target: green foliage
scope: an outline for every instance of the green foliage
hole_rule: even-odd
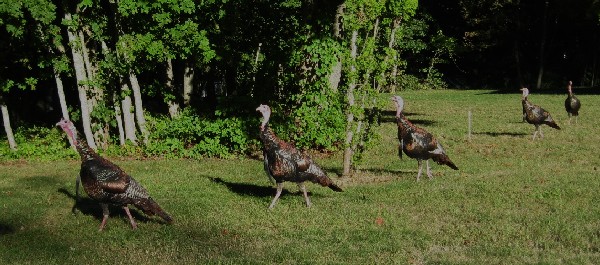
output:
[[[239,118],[234,117],[209,119],[199,117],[190,110],[186,109],[176,118],[172,119],[164,117],[153,118],[148,121],[150,136],[150,141],[143,151],[149,156],[160,156],[169,158],[182,157],[188,158],[211,157],[230,157],[235,154],[241,154],[247,151],[252,141],[247,132],[246,123]]]
[[[339,45],[331,39],[316,39],[293,55],[290,64],[298,68],[304,69],[301,74],[290,77],[290,82],[298,85],[299,92],[290,97],[292,102],[291,117],[286,119],[288,130],[297,146],[301,148],[316,148],[333,150],[338,148],[342,140],[345,126],[345,119],[343,113],[343,102],[342,95],[330,87],[329,78],[332,67],[337,63],[340,50]]]
[[[76,151],[70,148],[67,140],[63,131],[56,128],[50,128],[34,126],[30,127],[23,126],[19,126],[14,134],[18,147],[17,151],[11,151],[5,138],[1,139],[0,144],[0,160],[12,160],[16,159],[37,160],[55,160],[79,157]]]

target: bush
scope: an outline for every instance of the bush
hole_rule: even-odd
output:
[[[59,128],[50,128],[35,126],[31,127],[18,127],[14,134],[17,145],[17,150],[15,151],[10,150],[6,138],[3,138],[0,144],[0,160],[24,159],[49,160],[55,160],[68,158],[70,159],[79,157],[77,153],[74,149],[70,148],[64,133]]]
[[[249,136],[247,123],[236,117],[222,118],[218,117],[214,119],[201,118],[188,109],[181,113],[179,117],[172,119],[166,117],[152,118],[149,121],[150,138],[148,144],[144,149],[145,154],[151,156],[161,156],[169,158],[180,157],[188,158],[211,157],[217,157],[226,158],[238,154],[245,153],[253,140]]]

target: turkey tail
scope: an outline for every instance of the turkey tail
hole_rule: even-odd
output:
[[[333,183],[333,181],[327,176],[325,172],[314,163],[311,163],[308,169],[305,174],[309,174],[309,178],[311,182],[319,184],[322,186],[327,187],[337,192],[341,192],[343,191],[340,187]]]
[[[333,183],[331,183],[327,186],[334,191],[339,192],[343,192],[343,190],[338,186],[332,182]]]
[[[551,127],[559,130],[562,129],[552,120],[546,123],[546,124]]]
[[[459,170],[459,168],[450,160],[448,156],[444,154],[445,155],[433,157],[432,159],[436,162],[441,165],[446,165],[455,170]]]
[[[171,216],[166,213],[152,198],[149,198],[138,204],[134,205],[141,210],[146,214],[151,216],[156,214],[166,221],[167,223],[172,224],[174,220],[173,220]]]
[[[457,166],[451,161],[449,159],[445,162],[445,166],[446,165],[455,170],[459,170]]]

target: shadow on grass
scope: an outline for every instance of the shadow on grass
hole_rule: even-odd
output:
[[[209,177],[210,180],[218,184],[224,185],[226,187],[232,192],[240,195],[258,197],[273,197],[276,193],[276,188],[274,187],[259,186],[257,185],[245,183],[235,183],[226,181],[221,178],[215,177]],[[301,195],[300,191],[289,192],[288,187],[297,187],[296,183],[290,182],[285,182],[283,192],[282,190],[281,196],[290,195]],[[315,196],[319,197],[320,195],[316,194],[314,195],[308,190],[308,196]]]
[[[77,200],[75,195],[70,192],[64,188],[59,188],[57,192],[64,194],[75,202],[73,206],[72,211],[75,215],[79,212],[85,215],[93,216],[97,220],[101,221],[103,217],[102,211],[99,202],[96,201],[88,197],[81,197]],[[146,222],[166,223],[161,219],[150,218],[145,215],[140,213],[140,211],[135,208],[130,207],[130,212],[136,221],[137,222],[148,223]],[[109,218],[117,216],[121,219],[128,223],[128,218],[124,210],[120,207],[113,205],[109,204]]]
[[[528,133],[518,132],[519,133],[515,132],[475,132],[474,135],[486,135],[494,137],[503,136],[513,136],[511,137],[525,136],[529,135]]]
[[[275,192],[276,192],[275,188],[244,183],[235,183],[226,181],[221,178],[217,177],[209,177],[209,179],[215,183],[220,184],[226,187],[231,191],[239,195],[244,195],[256,197],[267,197],[274,196]],[[283,189],[282,195],[288,193],[290,193]]]
[[[12,226],[4,224],[0,224],[0,236],[5,235],[11,234],[16,232],[15,230]]]

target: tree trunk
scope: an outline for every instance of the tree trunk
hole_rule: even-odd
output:
[[[395,93],[397,86],[397,79],[396,81],[398,70],[398,62],[397,64],[398,59],[397,50],[395,54],[394,52],[394,58],[392,58],[393,62],[391,71],[389,79],[390,85],[390,92]],[[399,27],[401,22],[401,18],[396,18],[393,23],[388,44],[388,49],[393,49],[395,44],[395,39],[396,33]],[[388,56],[386,55],[385,62],[388,58]],[[385,75],[385,72],[382,72],[382,75]]]
[[[355,106],[354,91],[356,84],[356,80],[351,80],[347,92],[348,108],[346,133],[345,146],[343,166],[343,175],[347,176],[351,174],[351,170],[353,153],[352,147],[353,133],[353,126],[354,120],[353,107]],[[353,74],[356,70],[356,65],[355,67],[357,52],[357,37],[358,33],[355,29],[352,34],[351,45],[351,68],[350,70]]]
[[[339,87],[339,83],[341,79],[342,71],[342,62],[340,58],[336,54],[337,62],[332,66],[329,77],[329,83],[330,89],[337,93]],[[335,20],[333,26],[334,31],[333,34],[334,38],[339,39],[341,38],[341,19],[344,13],[345,4],[339,4],[336,11]]]
[[[94,133],[94,137],[97,143],[102,149],[106,149],[108,147],[109,133],[109,129],[108,124],[103,123],[102,120],[91,119],[91,127],[98,129],[92,133]],[[83,31],[79,30],[78,34],[81,44],[81,52],[82,52],[88,80],[94,80],[97,72],[97,68],[90,60],[90,51],[86,45],[86,40]],[[88,88],[90,89],[89,102],[88,106],[89,108],[89,113],[92,114],[94,110],[99,104],[104,102],[104,92],[102,88],[97,85],[92,85]],[[106,44],[102,45],[103,52],[107,52],[109,49],[104,50]]]
[[[74,32],[73,32],[67,26],[67,30],[69,41],[72,45],[71,49],[73,62],[77,81],[78,93],[81,106],[81,112],[83,127],[84,134],[87,142],[90,147],[95,150],[97,147],[94,140],[93,135],[91,128],[90,115],[88,105],[87,91],[87,86],[82,83],[87,81],[87,74],[86,74],[83,56],[80,51],[75,48],[78,40]],[[70,12],[65,12],[65,20],[72,20]]]
[[[135,121],[134,115],[132,111],[132,103],[130,95],[130,89],[126,82],[123,82],[121,87],[124,95],[121,102],[123,119],[124,123],[125,138],[130,141],[137,146],[137,140],[135,132],[136,132]]]
[[[125,139],[125,135],[123,127],[123,120],[121,112],[121,105],[117,96],[117,92],[113,92],[113,103],[115,114],[115,118],[116,118],[119,135],[119,143],[122,147],[126,144]]]
[[[2,118],[6,135],[7,135],[7,139],[11,150],[15,151],[17,150],[17,146],[13,133],[10,121],[9,113],[8,112],[8,108],[4,101],[2,97],[2,95],[0,95],[0,107],[2,115]]]
[[[135,107],[135,115],[137,122],[139,128],[143,138],[143,143],[147,145],[149,134],[146,128],[146,121],[144,115],[144,111],[142,102],[141,89],[137,77],[133,71],[134,70],[130,70],[129,78],[134,97]]]
[[[194,71],[193,62],[189,61],[187,61],[185,67],[184,73],[183,92],[183,98],[184,106],[187,107],[189,106],[191,102],[191,98],[194,88]]]
[[[168,93],[172,93],[171,94],[167,96],[173,97],[167,99],[168,108],[169,112],[171,118],[174,118],[178,116],[180,111],[180,107],[178,103],[177,104],[175,88],[173,83],[174,81],[174,75],[172,61],[171,59],[168,59],[167,63],[167,67],[166,71],[167,75],[167,81],[166,85]]]
[[[549,2],[545,0],[545,4],[544,11],[542,21],[542,33],[540,47],[540,56],[539,60],[540,62],[539,69],[536,86],[536,89],[540,89],[542,84],[543,75],[544,69],[544,65],[545,49],[547,30],[547,17]]]
[[[514,48],[514,55],[517,78],[517,81],[520,88],[524,87],[523,86],[523,84],[522,71],[520,65],[520,53],[519,42],[517,41],[515,41]]]
[[[54,75],[57,88],[57,91],[61,108],[62,117],[67,120],[71,120],[69,115],[65,96],[63,83],[61,78],[60,75],[56,69],[54,69]]]

